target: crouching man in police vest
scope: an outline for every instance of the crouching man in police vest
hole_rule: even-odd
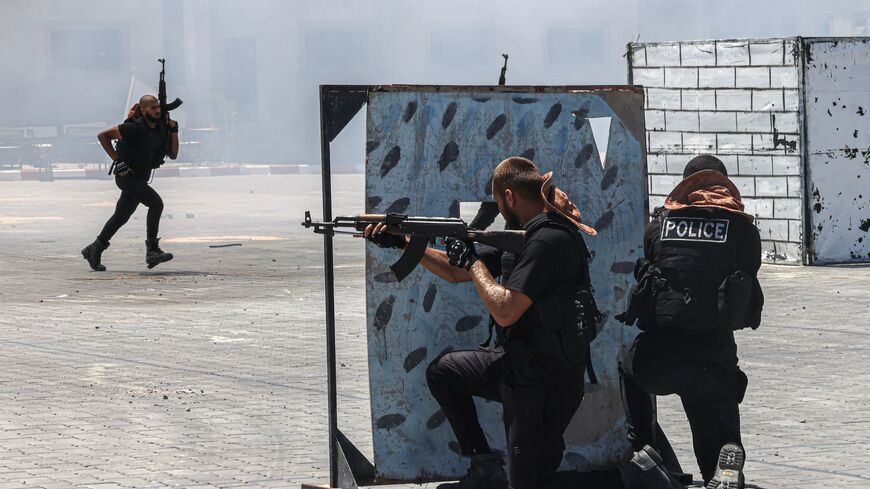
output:
[[[590,338],[578,334],[581,327],[594,329],[599,318],[591,293],[588,265],[589,254],[579,230],[594,236],[596,231],[580,222],[580,213],[564,194],[550,184],[550,174],[542,177],[531,160],[514,156],[501,162],[493,172],[492,194],[509,229],[522,229],[527,232],[524,250],[515,256],[482,246],[479,253],[471,242],[456,240],[448,243],[446,252],[429,247],[421,263],[434,274],[452,283],[472,281],[496,325],[498,348],[450,352],[437,357],[427,368],[427,383],[455,433],[463,455],[471,458],[470,470],[458,483],[440,486],[467,489],[539,489],[546,486],[561,463],[564,447],[563,434],[584,396],[584,374]],[[508,481],[499,455],[491,450],[480,424],[473,400],[475,396],[502,403],[507,443]],[[364,234],[380,246],[404,245],[404,241],[382,232],[384,225],[367,228]],[[559,337],[574,338],[561,343]],[[572,335],[559,335],[570,330]],[[580,311],[588,311],[581,319]]]
[[[738,190],[728,178],[724,164],[712,155],[701,155],[690,161],[684,170],[684,178],[665,200],[664,208],[658,208],[645,233],[645,259],[639,260],[635,272],[639,284],[633,289],[628,311],[616,317],[628,324],[636,322],[642,331],[631,346],[621,352],[619,365],[630,440],[636,451],[650,451],[650,447],[669,449],[655,418],[655,396],[675,394],[680,396],[692,433],[695,456],[707,488],[743,488],[744,482],[742,471],[745,455],[741,440],[738,404],[742,401],[747,385],[747,377],[739,368],[733,331],[747,327],[754,329],[759,326],[763,296],[756,277],[760,266],[760,236],[751,216],[745,213]],[[636,469],[636,481],[628,487],[681,487],[660,477],[657,484],[643,478],[652,476]]]

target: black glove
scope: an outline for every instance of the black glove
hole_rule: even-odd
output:
[[[446,251],[450,265],[469,270],[474,263],[479,259],[473,243],[469,240],[464,240],[452,238],[446,239]]]
[[[132,172],[132,170],[126,161],[117,161],[113,163],[113,169],[112,173],[117,176],[125,176]]]
[[[406,242],[403,236],[382,232],[380,233],[370,235],[367,239],[381,248],[391,248],[402,249],[406,247]]]

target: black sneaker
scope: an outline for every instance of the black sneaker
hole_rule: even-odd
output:
[[[711,480],[706,484],[706,489],[744,489],[744,479],[743,470],[745,459],[745,453],[742,447],[736,444],[729,443],[723,446],[720,453],[715,474]]]

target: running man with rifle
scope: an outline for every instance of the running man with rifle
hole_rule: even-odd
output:
[[[149,269],[173,258],[172,254],[164,252],[159,246],[158,229],[164,206],[161,196],[148,184],[152,171],[162,165],[165,157],[176,159],[179,147],[177,123],[169,118],[169,111],[182,103],[177,99],[170,104],[166,103],[164,72],[161,71],[160,98],[145,94],[131,109],[125,122],[98,133],[98,139],[104,150],[113,161],[111,173],[115,174],[115,183],[121,191],[114,213],[108,220],[94,242],[82,249],[81,253],[94,271],[105,271],[106,267],[101,262],[101,255],[108,247],[113,236],[130,218],[140,203],[148,207],[146,226],[146,263]],[[113,140],[118,141],[115,148],[112,144]]]

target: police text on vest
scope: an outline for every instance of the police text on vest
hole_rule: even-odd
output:
[[[718,243],[724,243],[727,239],[729,221],[722,219],[690,218],[686,217],[667,217],[663,223],[661,240],[704,241]]]

